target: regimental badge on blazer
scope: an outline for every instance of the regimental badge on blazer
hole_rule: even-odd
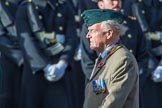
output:
[[[106,88],[105,81],[102,77],[101,79],[93,80],[91,83],[93,88],[93,92],[97,94],[104,93],[106,92]]]

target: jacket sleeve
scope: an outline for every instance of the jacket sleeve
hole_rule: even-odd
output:
[[[10,34],[8,33],[7,33],[1,22],[0,20],[0,48],[1,52],[7,56],[10,60],[18,66],[21,66],[23,64],[23,60],[22,53],[19,47],[18,41],[17,40],[15,36],[14,39],[16,40],[12,40],[8,37],[13,37],[11,36],[7,36]]]
[[[20,45],[23,51],[25,61],[27,61],[31,69],[33,74],[41,70],[47,65],[47,61],[45,56],[43,54],[39,46],[38,42],[34,36],[33,35],[30,27],[28,18],[27,13],[27,8],[25,4],[22,4],[17,11],[16,20],[16,25],[18,33],[18,37],[20,42]]]
[[[144,35],[144,34],[140,28],[138,21],[137,23],[136,21],[136,27],[139,27],[139,28],[137,28],[138,33],[137,36],[138,40],[139,40],[141,41],[138,41],[137,48],[136,58],[138,63],[139,68],[140,82],[140,86],[142,87],[144,82],[146,78],[149,74],[148,69],[147,71],[148,67],[148,62],[149,52],[148,54],[149,50],[149,43]]]
[[[77,36],[76,31],[76,26],[74,18],[74,14],[71,12],[71,8],[69,3],[70,2],[66,1],[65,5],[60,5],[59,9],[60,7],[61,9],[60,8],[61,13],[65,13],[63,15],[65,23],[64,21],[64,27],[65,31],[64,29],[65,38],[64,49],[60,58],[61,59],[65,60],[68,63],[72,61],[73,59],[76,47]]]
[[[132,8],[132,12],[134,16],[136,16],[142,30],[142,32],[146,32],[150,29],[145,17],[144,14],[143,15],[140,11],[144,8],[143,7],[140,3],[133,3]]]

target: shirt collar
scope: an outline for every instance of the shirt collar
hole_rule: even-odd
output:
[[[119,40],[117,40],[114,42],[103,51],[100,55],[103,59],[104,58],[110,50]]]

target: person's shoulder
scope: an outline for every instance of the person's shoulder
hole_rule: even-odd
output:
[[[128,21],[129,22],[136,22],[137,20],[138,19],[134,16],[132,16],[128,15],[130,16],[124,15],[124,20]]]
[[[127,49],[125,45],[121,44],[117,51],[116,50],[116,54],[114,55],[121,57],[121,58],[125,56],[131,56],[132,55],[128,49]]]
[[[138,21],[136,17],[134,16],[124,16],[124,24],[126,21],[126,26],[127,24],[129,28],[132,28],[141,29]]]

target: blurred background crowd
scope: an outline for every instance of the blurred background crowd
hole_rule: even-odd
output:
[[[86,31],[84,23],[81,17],[81,14],[84,10],[98,8],[97,3],[92,0],[0,0],[0,108],[82,108],[84,100],[84,90],[89,79],[97,53],[89,50],[89,44],[86,44]],[[129,19],[135,21],[139,24],[135,25],[127,20],[123,22],[125,25],[129,24],[129,31],[124,36],[120,36],[122,41],[125,45],[135,56],[139,64],[140,74],[139,72],[140,86],[140,108],[162,108],[162,63],[162,0],[110,0],[113,1],[122,1],[122,8],[119,10]]]

